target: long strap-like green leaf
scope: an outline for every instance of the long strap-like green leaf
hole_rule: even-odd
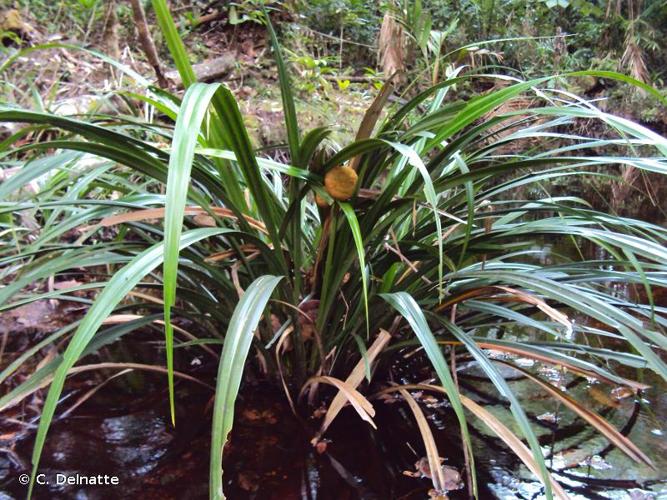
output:
[[[448,365],[433,334],[430,329],[423,312],[412,296],[405,292],[399,292],[379,295],[393,307],[407,320],[423,347],[425,352],[432,364],[456,414],[459,422],[463,439],[468,452],[470,470],[473,484],[473,495],[477,498],[477,486],[472,446],[465,415],[457,387],[449,370]]]
[[[49,428],[69,370],[77,361],[103,322],[126,295],[148,274],[162,263],[165,247],[163,243],[158,243],[138,255],[129,263],[116,273],[91,307],[74,334],[63,356],[63,360],[58,367],[43,407],[32,455],[33,467],[28,494],[29,498],[32,493],[42,451]],[[185,248],[203,239],[216,235],[222,234],[228,231],[224,229],[202,228],[184,233],[180,239],[179,248]]]
[[[460,341],[464,344],[475,359],[502,395],[510,401],[510,410],[529,445],[536,463],[537,463],[542,477],[542,481],[544,485],[547,499],[553,499],[553,494],[551,481],[538,440],[521,405],[504,378],[483,352],[471,338],[462,330],[458,326],[439,316],[439,321]]]
[[[362,287],[366,325],[367,338],[370,338],[370,327],[368,305],[368,280],[366,272],[365,255],[365,248],[363,242],[363,238],[357,217],[352,206],[348,203],[338,202],[347,220],[350,227],[357,252],[357,256],[359,261],[362,283]]]
[[[165,253],[164,260],[164,276],[163,280],[166,349],[170,408],[172,423],[175,424],[175,413],[173,367],[173,328],[171,322],[171,308],[175,305],[180,235],[182,230],[184,213],[190,181],[190,175],[201,124],[206,114],[211,99],[220,86],[219,84],[193,84],[188,89],[183,99],[176,123],[173,139],[172,152],[169,159],[164,230]]]
[[[162,32],[170,52],[173,58],[185,89],[197,81],[195,72],[189,60],[185,46],[179,34],[178,29],[169,11],[166,0],[152,0],[158,26]],[[229,134],[225,130],[223,124],[218,120],[212,120],[207,128],[209,132],[205,142],[208,146],[227,149],[231,147]],[[225,190],[232,204],[229,208],[243,210],[244,200],[243,192],[238,184],[233,182],[225,184]],[[218,114],[223,117],[226,106],[222,95],[218,94],[213,99],[213,104]],[[217,166],[222,175],[225,170],[225,163],[216,159]],[[237,167],[231,166],[231,170],[235,171]]]
[[[225,337],[222,355],[219,365],[217,378],[213,420],[210,465],[210,498],[216,500],[225,499],[222,484],[222,457],[224,444],[233,425],[234,413],[234,406],[240,385],[242,374],[253,336],[268,301],[278,283],[283,278],[266,275],[258,278],[248,287],[234,311]]]
[[[193,83],[187,90],[183,99],[176,122],[168,170],[165,223],[164,301],[166,348],[171,418],[175,422],[175,412],[173,382],[173,329],[171,323],[171,308],[175,305],[178,265],[178,241],[182,230],[184,211],[187,200],[191,172],[200,129],[210,103],[215,95],[222,103],[218,110],[222,115],[223,128],[228,135],[248,187],[258,207],[260,214],[268,229],[274,248],[280,249],[276,221],[275,200],[270,199],[267,187],[263,181],[235,100],[229,89],[219,84]],[[278,249],[275,254],[285,269],[285,263],[282,253]],[[235,178],[230,182],[239,182]]]
[[[172,18],[167,5],[166,0],[152,0],[152,5],[159,25],[182,81],[183,87],[187,89],[190,85],[196,82],[196,76],[188,57],[187,52],[178,32],[177,28]]]

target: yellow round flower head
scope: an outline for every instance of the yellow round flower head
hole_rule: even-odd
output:
[[[337,200],[344,201],[348,199],[354,194],[358,178],[357,174],[350,166],[336,166],[328,171],[325,176],[324,181],[325,188],[328,194],[333,198]]]

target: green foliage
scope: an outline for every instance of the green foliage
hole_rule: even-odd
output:
[[[280,277],[262,276],[253,282],[247,289],[233,313],[226,336],[218,371],[212,428],[211,450],[210,491],[211,498],[218,499],[224,498],[222,479],[222,468],[223,448],[233,424],[235,403],[241,382],[241,378],[253,338],[253,334],[257,327],[262,314],[275,287],[281,279]]]
[[[306,24],[314,29],[330,34],[337,34],[342,27],[359,35],[359,42],[372,42],[372,37],[377,26],[373,24],[377,18],[378,12],[371,3],[360,0],[315,0],[300,3],[296,10],[302,12],[305,17]]]
[[[323,50],[325,56],[336,54],[338,57],[343,56],[342,66],[362,65],[374,60],[376,56],[374,49],[381,21],[382,14],[375,4],[362,0],[296,0],[291,10],[298,16],[298,23],[293,26],[289,34],[297,39],[295,45],[302,45],[300,38],[304,36],[314,34],[309,32],[301,34],[301,26],[327,37],[317,36],[317,43]],[[339,41],[341,37],[354,43],[344,45],[344,49],[341,54]]]
[[[234,2],[230,4],[228,22],[232,25],[238,25],[247,22],[253,22],[262,24],[264,21],[264,10],[266,7],[279,8],[281,3],[270,0],[244,0],[240,2]]]
[[[96,4],[97,0],[78,0],[79,4],[88,9],[92,8],[92,7]]]
[[[73,36],[77,38],[86,38],[89,28],[95,24],[104,22],[105,10],[105,3],[98,0],[58,0],[53,2],[44,0],[15,0],[15,5],[26,16],[25,21],[30,23],[42,33],[51,34],[63,34]]]
[[[336,59],[333,56],[324,58],[315,58],[308,54],[303,53],[301,55],[291,51],[286,51],[287,59],[291,64],[298,76],[295,80],[298,90],[304,94],[312,95],[322,91],[325,95],[331,88],[331,83],[324,77],[328,76],[335,75],[334,63]]]
[[[68,337],[66,351],[0,399],[0,409],[19,402],[52,376],[32,458],[35,470],[69,370],[83,358],[141,324],[119,332],[102,324],[111,313],[164,314],[167,378],[174,411],[174,320],[187,317],[209,333],[183,349],[224,343],[217,383],[211,458],[211,497],[221,498],[221,450],[232,423],[234,404],[251,347],[269,362],[270,378],[285,377],[287,394],[295,401],[306,379],[321,372],[344,380],[356,362],[380,329],[388,329],[403,346],[422,346],[455,411],[466,447],[471,450],[460,390],[446,360],[442,343],[453,345],[449,354],[468,352],[512,406],[512,412],[546,484],[546,465],[520,403],[480,342],[536,353],[535,341],[558,343],[562,349],[540,347],[539,355],[556,365],[584,367],[589,376],[632,385],[620,375],[642,363],[667,380],[667,367],[660,354],[666,347],[667,311],[651,302],[616,297],[606,284],[613,282],[650,289],[667,286],[667,229],[650,223],[598,212],[579,196],[549,194],[550,185],[560,179],[599,174],[621,164],[656,174],[667,174],[667,139],[631,121],[602,111],[592,103],[548,87],[553,77],[511,81],[480,95],[454,96],[446,91],[455,86],[490,81],[456,68],[446,80],[389,109],[384,120],[341,148],[332,143],[327,127],[305,132],[297,120],[290,79],[277,38],[270,32],[282,88],[287,142],[281,161],[266,158],[252,148],[239,108],[230,90],[223,85],[197,83],[186,52],[164,0],[152,0],[158,21],[187,89],[182,99],[139,81],[145,90],[137,97],[163,114],[158,120],[93,117],[77,119],[0,104],[0,122],[19,123],[26,127],[0,144],[1,167],[21,167],[9,185],[2,184],[0,269],[10,284],[0,289],[0,312],[55,295],[26,286],[61,277],[76,267],[99,280],[85,285],[102,290],[79,325],[49,337],[49,346]],[[547,263],[533,249],[544,239],[584,242],[605,252],[603,258],[559,255]],[[359,180],[349,201],[333,201],[323,180],[329,169],[354,164]],[[576,118],[596,119],[605,130],[604,138],[564,132],[562,128]],[[661,99],[653,89],[622,75],[600,71],[572,73],[564,78],[597,78],[632,84]],[[163,290],[163,306],[127,294],[136,286]],[[304,304],[317,305],[312,336],[301,335]],[[616,342],[613,364],[588,346],[610,338]],[[494,339],[488,327],[515,331],[513,338]],[[521,198],[515,194],[528,185],[539,187],[539,196]],[[388,382],[384,370],[368,370],[377,385]],[[27,213],[40,226],[32,235],[24,222]],[[19,190],[41,178],[39,189],[29,195]],[[216,228],[198,229],[203,214]],[[291,335],[292,350],[280,350],[281,341]],[[64,236],[73,229],[80,231],[73,245]],[[338,358],[332,367],[326,355],[334,350]],[[21,361],[37,357],[42,344]],[[35,130],[50,133],[33,141]],[[56,297],[69,297],[72,292],[64,289]],[[101,228],[113,226],[111,237]],[[379,367],[390,358],[380,355]],[[129,76],[141,78],[119,65]]]

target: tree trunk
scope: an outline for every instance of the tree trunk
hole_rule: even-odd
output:
[[[133,12],[134,19],[138,35],[139,41],[149,63],[153,68],[155,72],[159,86],[163,88],[167,87],[168,83],[162,71],[161,65],[153,39],[149,30],[145,14],[141,0],[130,0]]]
[[[120,59],[120,45],[118,33],[118,18],[116,12],[116,0],[111,0],[108,4],[107,22],[106,23],[103,38],[103,45],[108,53],[113,59],[118,60]]]

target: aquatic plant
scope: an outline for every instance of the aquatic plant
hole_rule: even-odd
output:
[[[547,497],[566,495],[549,474],[543,455],[522,405],[498,368],[513,361],[489,357],[490,350],[527,357],[603,382],[641,390],[645,385],[619,376],[618,367],[647,368],[665,378],[665,309],[653,304],[653,287],[665,287],[666,228],[601,212],[577,196],[551,196],[549,182],[581,175],[615,179],[613,168],[620,165],[658,174],[666,173],[667,140],[644,127],[596,108],[594,104],[549,86],[550,76],[525,82],[500,76],[455,75],[398,106],[387,106],[392,82],[387,83],[367,112],[353,143],[336,150],[327,127],[301,132],[280,47],[269,23],[282,91],[289,163],[262,157],[253,148],[233,94],[225,85],[198,83],[164,0],[153,0],[158,21],[187,91],[182,98],[158,89],[127,68],[110,61],[144,87],[144,92],[126,94],[162,116],[141,122],[134,117],[91,116],[83,120],[0,104],[0,121],[28,124],[1,143],[2,165],[21,168],[0,186],[3,243],[0,311],[47,298],[91,302],[84,318],[40,340],[1,372],[3,382],[44,348],[66,342],[67,348],[0,399],[3,409],[48,386],[34,447],[32,472],[37,471],[40,456],[68,376],[80,360],[148,323],[163,325],[171,415],[175,421],[174,358],[184,349],[207,349],[222,344],[213,414],[210,497],[222,498],[222,447],[233,424],[234,406],[251,348],[268,379],[280,383],[295,412],[303,411],[302,393],[328,383],[338,390],[314,444],[347,402],[373,426],[373,397],[360,393],[364,378],[407,398],[424,438],[431,470],[440,470],[437,452],[422,414],[407,390],[418,389],[444,392],[457,416],[469,470],[469,487],[476,492],[475,469],[467,422],[471,414],[489,426],[544,483]],[[445,356],[467,351],[509,403],[519,436],[462,392]],[[435,379],[406,387],[387,385],[378,367],[399,347],[422,348],[433,366]],[[633,459],[650,464],[648,457],[603,419],[542,378],[527,373],[541,390],[559,399]],[[539,244],[545,238],[570,240],[576,248],[588,243],[605,251],[596,260],[557,254],[546,256]],[[449,100],[449,89],[480,78],[502,80],[507,84],[465,99]],[[601,121],[609,130],[603,139],[564,132],[566,125],[579,118]],[[62,291],[33,286],[69,274],[75,269],[95,277]],[[642,291],[646,304],[616,297],[608,284],[621,282]],[[581,72],[568,75],[615,79],[656,93],[644,84],[611,72]],[[530,106],[499,108],[528,94],[533,98]],[[184,317],[199,327],[195,335],[178,325]],[[540,196],[517,196],[525,186],[535,186]],[[36,192],[26,188],[46,173],[49,177]],[[442,490],[443,478],[433,473],[434,488]],[[76,293],[97,291],[92,302]],[[598,346],[611,337],[615,350]],[[514,332],[504,339],[493,328]],[[175,344],[175,333],[187,340]]]

